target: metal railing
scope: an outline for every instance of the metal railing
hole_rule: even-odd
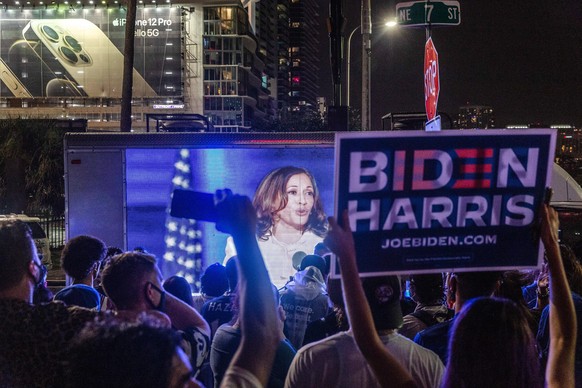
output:
[[[57,216],[42,214],[36,214],[31,216],[40,218],[40,223],[48,238],[50,243],[50,248],[61,248],[65,243],[65,220],[64,216]]]

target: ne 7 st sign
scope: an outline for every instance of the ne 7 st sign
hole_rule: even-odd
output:
[[[418,1],[414,2],[405,2],[396,4],[397,21],[400,26],[421,26],[423,27],[431,25],[459,25],[461,21],[460,5],[458,1]]]

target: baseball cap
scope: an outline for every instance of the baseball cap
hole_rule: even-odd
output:
[[[398,276],[382,276],[378,277],[367,277],[362,279],[362,283],[367,300],[371,310],[376,330],[398,329],[403,323],[401,306],[400,305],[400,296],[401,292],[400,285],[400,280]]]

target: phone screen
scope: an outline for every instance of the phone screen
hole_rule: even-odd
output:
[[[216,222],[217,218],[214,201],[214,195],[209,193],[198,192],[190,190],[177,189],[173,192],[170,215],[173,217],[187,218],[201,221]]]

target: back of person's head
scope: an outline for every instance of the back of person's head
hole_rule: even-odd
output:
[[[371,310],[376,330],[389,330],[401,327],[403,321],[400,303],[400,280],[398,276],[381,276],[379,277],[367,277],[362,279],[362,283],[365,295]]]
[[[140,299],[144,294],[144,286],[149,276],[157,270],[155,257],[148,254],[136,252],[128,252],[113,257],[107,264],[102,273],[101,277],[103,288],[107,295],[112,301],[118,309],[122,310],[134,308]]]
[[[0,292],[10,289],[18,285],[22,279],[28,272],[28,267],[34,256],[35,247],[32,238],[32,233],[30,229],[24,222],[18,221],[0,222]]]
[[[238,257],[235,255],[228,260],[225,267],[226,275],[227,277],[228,287],[231,292],[235,292],[237,288],[238,280],[238,270],[237,263]]]
[[[320,242],[316,244],[314,248],[314,254],[322,257],[325,255],[330,253],[330,251],[328,247],[322,242]]]
[[[89,323],[75,339],[69,353],[69,365],[67,371],[67,382],[69,387],[108,387],[169,387],[172,371],[172,361],[177,352],[180,339],[179,335],[171,329],[158,327],[157,323],[150,321],[143,323],[133,323],[108,320]]]
[[[494,292],[502,276],[502,272],[498,271],[485,271],[483,272],[456,272],[454,276],[456,280],[457,288],[458,293],[463,300],[466,301],[473,298],[480,297],[491,296]]]
[[[163,282],[163,289],[192,307],[193,305],[192,289],[191,286],[185,278],[181,276],[175,275],[170,277]]]
[[[522,290],[523,287],[529,284],[530,274],[526,272],[522,272],[517,270],[504,271],[502,275],[502,280],[498,289],[494,293],[495,296],[509,299],[521,305],[526,305]]]
[[[410,276],[410,287],[413,300],[419,303],[427,305],[443,303],[444,299],[444,283],[442,273],[436,273],[434,274],[415,274]]]
[[[114,246],[108,246],[107,249],[106,258],[110,258],[116,255],[123,253],[123,250],[118,247]]]
[[[578,260],[573,250],[569,246],[564,244],[560,244],[560,250],[568,283],[572,292],[582,295],[582,265]]]
[[[61,266],[67,275],[76,280],[81,280],[87,277],[90,273],[105,257],[107,253],[107,246],[99,239],[93,236],[81,235],[69,240],[63,249],[61,256]]]
[[[311,255],[306,255],[302,260],[300,266],[301,271],[305,270],[307,267],[312,266],[318,268],[325,280],[328,275],[328,271],[327,266],[325,261],[322,256],[317,255],[313,254]]]
[[[482,297],[473,299],[465,305],[455,320],[449,344],[449,357],[442,387],[508,387],[541,387],[542,383],[534,336],[528,325],[527,318],[514,302],[501,298]]]
[[[206,268],[206,269],[200,280],[201,284],[201,292],[206,295],[216,297],[221,295],[225,293],[228,289],[228,282],[225,267],[219,263],[214,263]]]

